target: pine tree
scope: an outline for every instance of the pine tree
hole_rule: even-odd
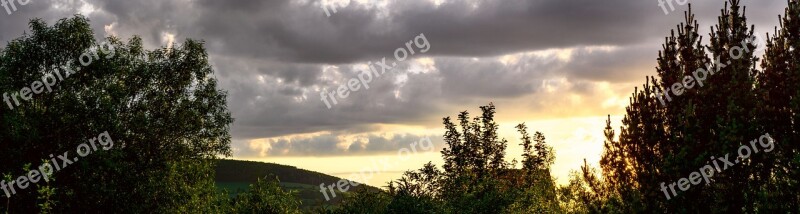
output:
[[[585,167],[583,179],[598,192],[603,192],[602,187],[608,187],[604,203],[613,204],[616,197],[623,201],[617,207],[624,212],[733,212],[754,212],[755,195],[763,185],[758,182],[764,178],[748,176],[764,168],[764,157],[757,156],[721,173],[716,173],[710,184],[693,185],[686,191],[675,190],[676,196],[670,191],[664,192],[661,188],[662,183],[667,185],[686,177],[708,163],[712,156],[735,152],[739,146],[760,135],[756,117],[755,63],[758,59],[754,55],[753,28],[747,25],[744,9],[739,7],[739,0],[730,0],[722,11],[716,26],[712,28],[710,45],[704,46],[698,32],[699,26],[690,9],[685,14],[685,24],[678,25],[677,36],[674,30],[666,39],[658,58],[657,77],[650,77],[641,89],[635,89],[623,120],[619,139],[615,139],[607,120],[605,149],[601,161],[601,167],[605,184],[591,184],[598,177]]]
[[[758,169],[754,177],[764,184],[759,190],[756,201],[760,205],[759,210],[778,212],[791,210],[796,212],[800,211],[800,201],[798,179],[800,179],[800,134],[800,81],[800,1],[790,0],[784,14],[780,19],[781,25],[767,41],[764,59],[761,64],[763,72],[758,73],[756,86],[759,97],[758,123],[762,126],[762,132],[771,134],[775,140],[775,150],[770,153],[768,157],[764,157],[762,165]]]
[[[740,0],[731,0],[729,9],[723,10],[716,26],[712,28],[710,44],[708,48],[715,62],[712,67],[717,72],[709,78],[709,88],[703,108],[714,112],[703,116],[706,124],[711,124],[710,129],[711,143],[706,150],[714,153],[718,156],[728,153],[736,154],[738,147],[748,142],[759,135],[755,119],[755,94],[754,87],[756,58],[754,53],[756,46],[752,41],[754,37],[754,27],[748,26],[745,14],[746,8],[742,9],[739,5]],[[723,172],[715,175],[712,185],[714,204],[720,212],[740,212],[744,210],[752,213],[752,193],[758,184],[754,183],[749,177],[753,168],[753,157],[742,162]]]

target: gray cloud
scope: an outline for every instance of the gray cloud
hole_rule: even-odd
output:
[[[58,0],[32,0],[26,5],[20,5],[16,2],[17,11],[14,11],[9,15],[4,7],[0,7],[0,39],[3,43],[11,41],[12,39],[20,37],[25,32],[29,32],[28,24],[33,19],[38,18],[51,23],[63,18],[69,18],[76,11],[70,8],[55,8],[57,2],[63,2]],[[103,37],[102,33],[99,37]]]
[[[419,33],[425,33],[436,46],[430,54],[440,56],[488,56],[542,49],[598,45],[633,45],[666,35],[683,17],[682,12],[688,6],[678,6],[670,15],[664,15],[656,1],[611,0],[607,1],[566,1],[550,0],[540,1],[518,0],[491,1],[449,0],[437,6],[429,0],[386,1],[386,7],[368,6],[352,3],[329,18],[325,16],[319,1],[281,0],[270,1],[248,0],[229,2],[210,0],[145,0],[135,1],[113,0],[109,1],[85,0],[97,10],[89,15],[98,31],[115,22],[115,28],[122,36],[141,35],[152,45],[164,45],[163,33],[173,33],[179,38],[197,38],[207,40],[210,52],[231,57],[263,59],[308,63],[349,63],[366,60],[373,60],[392,51]],[[55,2],[68,2],[64,0],[40,0],[24,7],[0,23],[6,33],[0,35],[0,39],[7,40],[22,32],[28,19],[38,17],[53,20],[79,11],[85,3],[76,0],[68,9],[54,9]],[[771,1],[747,2],[751,22],[766,25],[763,30],[768,30],[777,23],[777,17],[785,5],[785,1]],[[694,7],[703,27],[713,24],[723,1],[695,2]]]
[[[309,139],[290,139],[275,142],[271,155],[367,153],[394,149],[403,139],[370,138],[369,143],[357,142],[344,151],[330,146],[340,144],[337,137],[383,131],[377,124],[420,125],[424,127],[438,127],[442,116],[451,115],[466,106],[475,106],[502,99],[509,100],[527,98],[538,99],[529,111],[547,112],[553,105],[541,99],[553,96],[541,92],[549,80],[565,77],[572,85],[563,92],[592,96],[600,94],[593,85],[600,82],[619,83],[641,82],[645,75],[654,75],[655,58],[661,41],[683,18],[684,5],[666,16],[655,1],[610,0],[606,1],[520,0],[481,1],[475,0],[449,0],[437,6],[429,0],[407,0],[385,1],[386,5],[351,5],[326,18],[318,0],[230,1],[208,0],[84,0],[58,8],[52,6],[65,0],[33,0],[10,16],[0,13],[0,41],[8,41],[25,33],[30,18],[40,17],[50,23],[79,12],[81,7],[95,7],[88,15],[99,38],[104,36],[106,27],[123,39],[140,34],[149,48],[167,45],[166,34],[174,35],[178,42],[190,38],[205,40],[220,86],[229,92],[229,108],[237,120],[231,129],[239,155],[251,155],[258,152],[247,147],[246,140],[306,133],[328,132],[333,134]],[[332,90],[359,73],[352,65],[391,56],[394,49],[423,32],[431,43],[431,51],[418,57],[431,57],[435,65],[422,72],[408,72],[417,66],[409,61],[400,64],[397,71],[375,79],[368,90],[357,91],[330,110],[320,100],[321,89]],[[747,2],[749,22],[756,24],[759,32],[771,30],[785,6],[785,0]],[[693,6],[704,32],[715,22],[723,1],[703,1]],[[526,54],[547,49],[569,49],[573,51],[569,61],[550,55]],[[520,58],[514,63],[501,63],[496,56],[515,54]],[[589,47],[614,46],[612,51],[598,51]]]
[[[213,0],[188,1],[182,0],[163,1],[159,0],[118,1],[90,1],[93,5],[114,16],[120,30],[127,35],[138,34],[160,40],[162,32],[174,32],[181,38],[201,38],[207,40],[212,51],[228,56],[279,60],[283,61],[339,64],[373,59],[378,56],[385,55],[420,33],[425,33],[436,46],[430,54],[449,56],[488,56],[533,50],[591,45],[627,45],[636,44],[667,33],[666,27],[671,27],[681,20],[685,5],[666,17],[655,1],[612,0],[608,1],[536,1],[520,0],[486,1],[451,0],[437,6],[430,0],[388,1],[385,7],[366,6],[355,3],[341,9],[330,17],[326,17],[318,1],[294,1],[286,0],[270,1],[248,0],[232,2],[221,2]],[[705,20],[713,20],[722,4],[717,2],[702,2],[695,6]],[[757,8],[769,9],[780,9],[781,3],[768,3]]]
[[[271,139],[264,143],[256,144],[254,149],[247,142],[237,142],[239,148],[251,148],[239,151],[234,155],[242,157],[303,156],[327,156],[350,155],[396,154],[402,151],[407,151],[415,153],[432,152],[438,152],[444,145],[443,140],[441,136],[432,136],[409,134],[398,134],[390,137],[373,134],[359,136],[351,142],[340,139],[338,134],[327,133],[310,137],[303,137]]]

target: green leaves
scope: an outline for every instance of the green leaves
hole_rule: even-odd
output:
[[[46,203],[38,205],[54,212],[120,212],[145,213],[155,211],[168,213],[179,212],[189,206],[198,209],[213,209],[217,195],[213,186],[213,165],[206,160],[231,155],[229,126],[233,120],[226,106],[225,91],[218,90],[203,42],[192,40],[167,48],[144,50],[141,39],[135,37],[126,42],[113,37],[97,42],[87,19],[77,16],[69,19],[62,19],[50,27],[39,19],[31,22],[31,33],[14,40],[0,53],[0,92],[18,90],[45,75],[54,68],[75,61],[90,48],[106,42],[106,49],[113,47],[113,54],[100,52],[87,66],[72,63],[81,70],[54,86],[53,92],[36,95],[28,102],[13,110],[3,107],[0,111],[0,148],[7,153],[1,159],[0,171],[20,174],[19,167],[24,163],[39,163],[38,158],[73,149],[94,133],[105,131],[114,133],[115,149],[98,153],[81,160],[81,164],[59,172],[59,179],[38,190],[46,199],[37,199],[34,192],[21,193],[11,205],[13,210],[33,210],[39,201],[59,201],[57,204]],[[51,192],[49,186],[60,191]]]
[[[255,184],[251,184],[249,190],[246,192],[240,193],[234,200],[233,209],[233,213],[239,213],[246,214],[250,213],[254,214],[258,213],[273,214],[292,214],[301,213],[299,208],[301,201],[292,195],[295,193],[284,191],[279,185],[277,178],[265,178],[263,179],[259,179]]]

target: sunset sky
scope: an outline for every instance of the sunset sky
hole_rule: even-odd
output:
[[[420,168],[426,161],[440,164],[443,132],[442,118],[467,110],[478,116],[480,106],[495,103],[502,136],[509,141],[508,158],[520,159],[519,136],[513,127],[524,121],[532,131],[542,131],[557,154],[553,174],[563,184],[572,170],[579,170],[584,158],[596,165],[601,152],[606,115],[611,115],[613,126],[618,129],[630,93],[643,83],[647,75],[655,75],[657,53],[664,39],[683,19],[687,6],[673,2],[676,10],[667,14],[656,0],[398,0],[394,1],[346,0],[329,17],[322,6],[334,2],[311,0],[114,0],[31,0],[8,16],[0,7],[0,41],[7,42],[28,32],[27,20],[38,17],[51,24],[72,14],[82,14],[89,18],[98,38],[114,35],[126,40],[138,34],[150,49],[183,42],[187,38],[204,40],[221,89],[228,91],[228,107],[236,120],[231,126],[233,158],[279,163],[346,178],[382,159],[387,159],[392,166],[377,173],[368,183],[377,187],[399,177],[402,171]],[[417,53],[382,76],[373,78],[369,89],[354,91],[329,109],[319,95],[324,90],[333,91],[361,73],[368,62],[393,59],[395,50],[423,33],[431,46],[429,51],[421,53],[411,44]],[[747,6],[747,16],[759,35],[771,32],[786,5],[785,0],[751,1],[742,2]],[[724,5],[721,1],[691,1],[705,38]],[[436,147],[431,153],[422,151],[407,160],[398,159],[397,152],[428,136]]]

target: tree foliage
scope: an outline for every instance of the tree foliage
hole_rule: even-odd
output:
[[[140,38],[135,37],[126,42],[110,36],[102,41],[114,47],[114,56],[101,54],[99,58],[85,67],[77,63],[81,54],[101,44],[95,38],[87,19],[78,16],[69,19],[63,19],[51,26],[39,20],[30,21],[30,33],[12,41],[0,53],[0,92],[12,94],[49,74],[56,68],[67,66],[77,72],[54,85],[52,91],[39,94],[13,109],[3,106],[0,110],[0,149],[5,153],[0,158],[0,171],[19,176],[27,172],[22,169],[23,164],[29,163],[38,166],[52,154],[70,153],[75,158],[78,145],[105,131],[113,138],[115,144],[112,150],[95,152],[56,173],[53,180],[48,183],[41,182],[17,193],[1,206],[13,213],[40,209],[39,193],[47,193],[48,208],[54,212],[103,213],[184,213],[189,211],[213,209],[216,194],[213,184],[214,174],[210,159],[230,155],[229,125],[232,119],[226,107],[225,92],[218,90],[203,42],[188,40],[182,44],[150,51],[144,49]]]
[[[495,105],[481,106],[482,115],[471,119],[467,111],[459,113],[457,126],[448,116],[443,121],[446,130],[444,137],[447,146],[441,153],[445,163],[441,168],[429,163],[419,170],[406,172],[402,178],[388,184],[388,197],[366,197],[360,193],[354,198],[383,198],[380,203],[345,203],[342,210],[371,210],[367,213],[557,213],[562,211],[557,195],[555,183],[549,172],[554,160],[552,148],[546,144],[544,134],[537,132],[531,138],[524,124],[517,125],[517,129],[522,135],[522,145],[524,149],[521,168],[515,168],[515,162],[509,162],[504,159],[508,141],[499,138],[497,130],[500,126],[494,121]],[[376,208],[375,204],[386,204]]]
[[[256,183],[251,185],[248,191],[239,194],[233,201],[232,212],[228,213],[255,214],[294,214],[301,213],[299,207],[301,202],[296,198],[294,197],[293,193],[284,191],[279,185],[279,180],[275,177],[268,179],[259,179]]]
[[[631,98],[618,139],[607,121],[605,149],[601,160],[602,178],[587,165],[582,170],[582,175],[573,177],[572,193],[578,193],[587,213],[687,213],[691,212],[716,213],[799,212],[797,161],[798,136],[797,121],[800,71],[797,66],[800,29],[800,1],[790,0],[780,28],[769,38],[767,44],[758,44],[754,26],[748,25],[745,10],[738,0],[728,0],[711,32],[708,46],[704,45],[691,9],[685,13],[685,22],[679,25],[677,33],[667,37],[658,58],[657,76],[649,78],[642,89],[636,89]],[[737,148],[766,133],[774,137],[776,150],[770,153],[754,153],[747,159],[738,158],[735,166],[715,174],[708,184],[704,182],[669,198],[661,189],[662,182],[671,183],[688,176],[703,166],[711,163],[713,157],[729,153],[737,157]],[[702,86],[687,90],[680,96],[672,95],[670,102],[658,96],[675,83],[684,84],[686,77],[695,75],[699,68],[710,73]],[[754,54],[757,48],[765,45],[766,52],[761,63],[761,70],[757,69],[759,58]]]

